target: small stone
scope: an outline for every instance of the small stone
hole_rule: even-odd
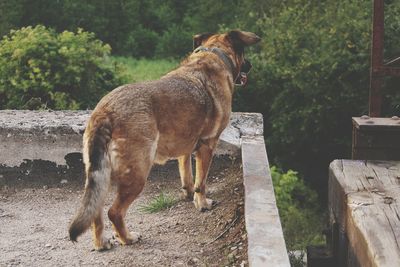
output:
[[[65,179],[62,179],[60,183],[63,184],[67,184],[69,182]]]
[[[191,262],[194,263],[198,263],[200,260],[197,258],[195,257],[191,259]]]
[[[235,255],[233,253],[229,253],[231,254],[228,254],[227,258],[228,258],[229,263],[233,263],[235,260]]]
[[[51,246],[52,245],[48,243],[44,246],[47,248],[50,248]]]
[[[230,248],[232,251],[237,249],[237,247],[235,246],[233,246]]]
[[[366,115],[364,115],[360,117],[362,118],[360,119],[370,119],[370,117]]]
[[[44,185],[43,188],[43,190],[48,190],[49,187],[46,185]]]

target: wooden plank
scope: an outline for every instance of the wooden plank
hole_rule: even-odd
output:
[[[379,130],[373,129],[375,130],[363,130],[355,129],[355,133],[353,141],[353,146],[360,148],[387,148],[400,150],[400,127],[399,131]]]
[[[400,160],[400,137],[400,118],[396,117],[388,118],[369,118],[367,115],[360,118],[353,118],[352,156],[353,159],[385,160]]]
[[[337,251],[336,253],[339,257],[340,266],[360,266],[364,267],[373,266],[385,267],[400,266],[400,208],[399,204],[400,198],[400,161],[371,161],[349,160],[336,160],[330,164],[329,188],[329,204],[331,215],[331,220],[339,223],[345,234],[348,241],[346,251]]]
[[[365,267],[372,266],[389,267],[400,266],[400,252],[398,244],[398,237],[399,225],[397,215],[381,200],[378,202],[370,202],[371,197],[361,197],[360,194],[355,194],[348,197],[349,212],[346,230],[349,240],[351,248],[356,256],[361,266]]]
[[[399,118],[395,116],[391,118],[379,118],[377,117],[371,118],[367,116],[362,116],[364,117],[354,117],[352,118],[353,124],[357,129],[368,129],[375,128],[393,130],[399,131],[400,129],[400,120]]]
[[[389,148],[363,148],[353,147],[352,152],[352,158],[356,160],[400,160],[400,148],[395,149]]]

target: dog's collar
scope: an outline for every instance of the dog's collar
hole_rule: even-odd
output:
[[[230,57],[226,55],[226,54],[222,49],[215,47],[210,48],[208,47],[198,46],[193,52],[193,53],[204,52],[211,52],[215,54],[221,59],[231,72],[234,80],[234,83],[236,79],[234,72],[235,68],[233,63]]]

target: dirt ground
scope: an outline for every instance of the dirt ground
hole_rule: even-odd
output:
[[[9,181],[2,185],[0,193],[0,266],[247,266],[247,242],[244,224],[244,211],[242,173],[239,161],[234,162],[229,159],[219,159],[214,161],[208,180],[208,196],[218,202],[212,211],[202,213],[195,210],[193,203],[181,200],[172,208],[152,214],[146,214],[138,211],[138,206],[146,203],[162,191],[180,197],[180,183],[176,162],[171,162],[166,165],[154,168],[145,189],[129,210],[126,219],[129,230],[142,233],[142,240],[132,246],[122,246],[113,238],[114,248],[104,252],[93,251],[90,230],[81,236],[75,244],[69,241],[67,231],[68,225],[80,203],[83,185],[81,179],[72,180],[62,179],[54,183],[44,182],[32,181],[26,176],[17,179],[15,184]],[[105,235],[112,238],[111,224],[106,216]],[[113,192],[110,192],[104,212],[108,209],[112,201]]]

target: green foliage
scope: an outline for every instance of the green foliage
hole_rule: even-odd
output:
[[[289,251],[300,250],[305,250],[306,245],[317,244],[321,244],[324,240],[322,236],[323,222],[323,218],[321,218],[321,209],[316,192],[307,187],[298,176],[297,172],[290,170],[285,173],[279,170],[275,167],[271,167],[271,174],[274,185],[275,195],[284,233],[287,247]]]
[[[152,57],[156,48],[157,43],[159,38],[157,33],[149,29],[141,27],[137,27],[133,32],[129,33],[128,37],[123,48],[124,54],[139,58]]]
[[[250,79],[250,86],[244,90],[238,90],[234,109],[242,111],[258,111],[264,114],[268,150],[271,161],[284,169],[293,168],[298,170],[308,178],[316,188],[327,188],[326,172],[329,162],[335,158],[346,158],[350,156],[351,138],[351,117],[366,114],[368,103],[371,12],[372,8],[370,0],[354,1],[316,1],[294,0],[283,1],[273,7],[274,12],[258,12],[257,25],[252,27],[258,29],[263,41],[256,48],[256,53],[251,55],[254,71]],[[394,34],[395,29],[399,32],[398,21],[400,14],[400,2],[387,3],[387,15],[395,19],[387,24],[393,33],[387,37],[388,50],[400,44],[400,34]],[[397,88],[395,95],[399,96],[398,83],[393,81],[387,90],[394,92]],[[393,115],[397,113],[392,104],[386,104],[386,114]],[[388,55],[395,51],[386,51]],[[393,103],[392,99],[386,103]]]
[[[178,56],[181,57],[188,53],[192,47],[192,32],[183,28],[182,26],[172,25],[160,37],[157,44],[155,55],[158,57],[166,57],[173,58]]]
[[[161,192],[157,197],[153,199],[148,203],[144,205],[140,205],[138,209],[142,212],[145,213],[154,213],[170,208],[176,204],[177,203],[177,199],[172,196],[167,194],[163,192]]]
[[[234,12],[238,6],[236,0],[219,2],[208,0],[195,0],[191,1],[169,0],[160,1],[156,0],[120,0],[108,1],[88,0],[84,1],[72,0],[55,1],[51,0],[16,0],[12,1],[0,0],[0,35],[4,35],[11,29],[19,28],[24,26],[41,24],[56,29],[59,33],[65,30],[76,31],[79,27],[95,33],[98,38],[112,46],[115,54],[136,57],[181,57],[191,50],[191,35],[201,32],[214,31],[218,30],[219,24],[228,24],[235,20]]]
[[[127,57],[118,57],[116,56],[111,58],[115,61],[119,63],[125,67],[124,74],[127,78],[129,83],[132,83],[145,81],[154,80],[159,78],[170,71],[178,66],[179,62],[175,60],[171,59],[155,59],[151,60],[147,59],[138,59]]]
[[[35,27],[25,27],[15,31],[13,30],[0,41],[0,108],[18,109],[23,108],[35,109],[40,108],[63,109],[81,109],[92,108],[106,92],[121,84],[123,77],[118,74],[120,66],[107,63],[111,48],[95,38],[93,33],[89,33],[80,29],[75,33],[67,31],[58,34],[53,30],[40,25]]]
[[[301,251],[300,254],[296,254],[295,252],[288,252],[289,259],[291,267],[303,267],[307,266],[305,262],[304,263],[305,251]]]

